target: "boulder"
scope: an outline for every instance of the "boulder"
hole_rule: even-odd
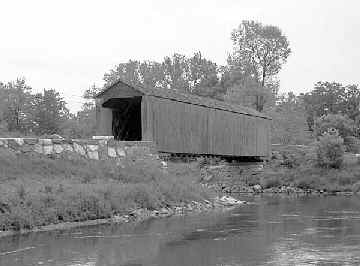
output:
[[[254,193],[255,192],[259,192],[257,193],[262,192],[262,188],[261,185],[257,184],[253,186]]]

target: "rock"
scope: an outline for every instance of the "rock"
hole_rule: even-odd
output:
[[[115,148],[111,147],[108,147],[108,156],[113,158],[117,157],[117,154]]]
[[[99,155],[97,151],[88,151],[88,154],[87,152],[89,159],[95,160],[99,160]]]
[[[129,222],[129,219],[127,217],[118,215],[114,215],[111,220],[113,221],[111,222],[118,223],[125,223]]]
[[[0,139],[0,148],[1,146],[7,148],[8,146],[8,141],[5,139]]]
[[[257,184],[253,186],[253,188],[254,192],[258,192],[258,193],[262,192],[262,188],[261,185]]]
[[[39,139],[38,142],[39,144],[44,145],[52,145],[52,140],[50,139]]]
[[[47,139],[65,139],[63,137],[57,134],[51,134],[47,135],[41,136]]]
[[[43,148],[43,153],[46,155],[52,154],[53,152],[53,145],[44,145]]]
[[[163,161],[161,161],[161,167],[163,168],[167,168],[168,166],[167,162]]]
[[[354,193],[358,193],[360,190],[360,181],[357,182],[352,185],[352,190]]]
[[[24,144],[21,148],[21,151],[24,153],[28,153],[33,151],[33,145]]]
[[[206,182],[210,182],[214,177],[214,175],[206,173],[203,178],[204,181]]]
[[[86,146],[87,150],[88,151],[93,152],[98,150],[98,145],[88,145]]]
[[[8,139],[7,143],[9,148],[10,148],[14,150],[18,150],[23,143],[22,138],[21,141],[17,138],[11,138],[13,139]]]
[[[124,149],[121,147],[117,147],[117,152],[118,156],[125,157],[126,155]]]
[[[63,144],[62,146],[65,152],[66,151],[73,152],[74,150],[72,146],[73,145],[67,144]]]
[[[80,145],[76,143],[73,144],[74,150],[75,152],[81,154],[79,155],[85,156],[86,154],[85,149]]]
[[[38,139],[34,138],[24,138],[23,140],[25,144],[34,145],[38,143]]]
[[[162,216],[169,216],[173,213],[172,212],[171,210],[166,208],[163,208],[159,210],[159,214]]]
[[[271,159],[276,160],[283,160],[283,156],[282,155],[279,151],[273,151],[271,157]]]
[[[41,154],[43,153],[43,146],[39,144],[35,144],[34,147],[34,152]]]
[[[225,206],[233,206],[247,203],[245,201],[241,201],[234,198],[226,195],[227,196],[220,197],[222,198],[216,197],[214,202]]]
[[[63,152],[64,150],[63,146],[58,144],[54,144],[53,148],[55,153],[58,153],[56,154]]]

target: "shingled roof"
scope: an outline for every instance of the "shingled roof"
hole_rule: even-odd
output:
[[[108,90],[121,83],[134,89],[145,95],[154,96],[159,98],[163,98],[186,103],[202,106],[214,109],[218,109],[252,116],[268,119],[272,118],[251,108],[245,107],[240,105],[232,104],[226,102],[213,99],[209,98],[201,97],[196,95],[185,93],[179,92],[175,90],[171,89],[157,88],[151,88],[138,85],[132,85],[125,82],[119,79],[108,86],[94,97],[99,98]]]

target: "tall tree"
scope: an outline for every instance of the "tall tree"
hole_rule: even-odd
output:
[[[141,84],[141,80],[139,72],[139,69],[140,61],[130,60],[128,62],[119,64],[113,69],[111,69],[109,73],[105,73],[104,76],[105,86],[107,86],[114,82],[118,80],[119,78],[132,84],[137,85]]]
[[[165,57],[162,63],[164,73],[165,81],[165,87],[169,88],[184,92],[190,92],[190,85],[188,82],[189,68],[186,56],[179,54],[175,53],[172,57],[169,56]]]
[[[188,77],[188,81],[190,89],[190,92],[202,96],[216,98],[219,94],[224,93],[222,89],[219,82],[219,77],[221,73],[221,69],[213,62],[207,59],[202,56],[201,52],[196,52],[193,56],[188,59],[188,66],[189,72]]]
[[[3,119],[6,121],[7,125],[9,131],[14,131],[25,132],[32,126],[31,123],[29,113],[32,107],[31,104],[32,98],[31,91],[31,87],[27,85],[24,78],[19,78],[14,81],[8,82],[3,88],[2,93],[4,98],[2,100]]]
[[[69,118],[69,111],[66,107],[66,103],[65,102],[58,92],[53,89],[44,89],[43,93],[39,93],[35,95],[34,99],[33,108],[33,112],[34,122],[36,123],[36,127],[34,127],[34,131],[38,134],[56,134],[61,133],[61,127],[64,122]]]
[[[192,93],[204,96],[213,97],[221,93],[221,86],[219,86],[219,78],[220,70],[216,64],[202,56],[201,52],[196,52],[193,56],[189,57],[176,53],[170,56],[165,57],[163,61],[161,62],[146,61],[142,62],[130,60],[126,63],[121,63],[104,75],[105,86],[110,84],[120,78],[134,85],[143,85],[146,87],[174,89],[183,92]]]
[[[278,27],[270,25],[264,25],[258,22],[244,20],[237,29],[234,29],[231,35],[231,39],[233,43],[233,51],[228,60],[228,64],[231,71],[234,71],[240,74],[240,78],[247,77],[245,80],[251,79],[259,83],[259,87],[266,91],[267,85],[271,84],[274,78],[279,72],[282,66],[286,61],[291,52],[287,38]],[[255,96],[255,106],[258,111],[262,111],[264,107],[265,101],[263,92],[259,94],[259,90],[254,92]]]

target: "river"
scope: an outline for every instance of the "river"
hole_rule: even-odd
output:
[[[226,212],[212,212],[186,216],[149,220],[140,224],[112,225],[102,225],[78,228],[66,231],[55,231],[8,237],[0,239],[0,266],[54,265],[79,266],[138,266],[142,265],[187,266],[196,266],[275,265],[360,265],[360,197],[332,196],[323,197],[319,196],[260,196],[247,198],[239,197],[252,203]]]

